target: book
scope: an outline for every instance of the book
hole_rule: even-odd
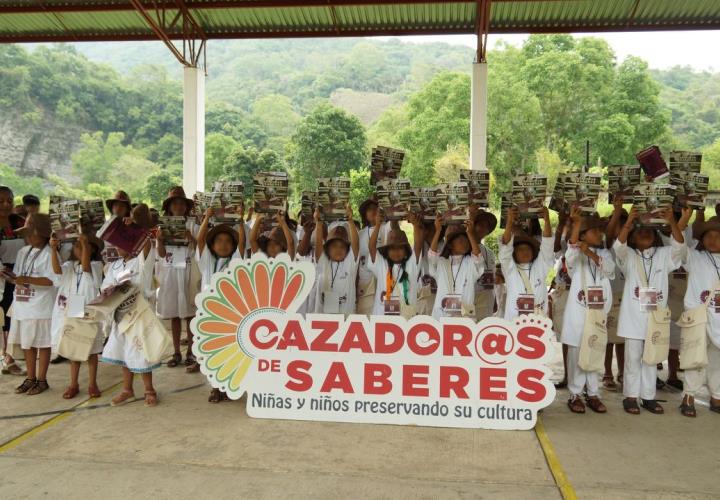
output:
[[[621,196],[626,200],[631,200],[635,186],[643,182],[642,175],[642,168],[638,165],[612,165],[608,167],[608,199],[611,204],[616,196]]]
[[[674,198],[676,189],[674,185],[663,183],[643,183],[635,186],[633,194],[633,205],[637,207],[639,224],[643,226],[649,226],[656,227],[663,226],[667,223],[662,213],[668,208],[672,208]]]
[[[404,151],[383,146],[378,146],[372,149],[371,160],[371,183],[375,184],[380,181],[390,179],[398,179],[404,159]]]
[[[596,212],[597,201],[601,190],[602,175],[600,174],[581,172],[571,172],[563,175],[563,188],[564,198],[568,208],[572,207],[576,207],[580,208],[581,212],[587,214]]]
[[[188,242],[186,236],[186,220],[184,216],[161,216],[159,219],[160,227],[164,240],[164,244],[168,246],[187,246]]]
[[[346,206],[349,201],[350,195],[350,178],[346,177],[334,177],[330,178],[318,178],[317,204],[320,208],[326,221],[345,220]]]
[[[671,172],[679,170],[688,172],[701,173],[702,153],[698,152],[682,151],[671,151],[669,154],[669,168]]]
[[[388,179],[378,182],[376,186],[377,189],[376,193],[379,206],[384,212],[385,219],[389,221],[399,221],[407,218],[411,194],[411,185],[409,180],[405,179]]]
[[[54,203],[49,206],[49,214],[53,235],[60,240],[73,240],[78,238],[81,232],[81,215],[80,202],[77,200],[67,200]]]
[[[80,201],[81,218],[81,222],[83,230],[87,228],[89,232],[94,233],[105,223],[105,206],[103,201],[99,199],[92,200]]]
[[[315,209],[317,205],[318,194],[314,191],[302,191],[301,196],[301,213],[303,217],[309,220],[312,220]]]
[[[142,250],[150,235],[148,231],[135,224],[126,225],[121,217],[113,216],[96,232],[97,236],[111,245],[125,251],[134,257]]]
[[[569,211],[568,205],[564,197],[564,177],[561,173],[558,177],[555,184],[548,207],[548,208],[557,212],[558,213],[565,213]]]
[[[260,172],[253,177],[253,190],[254,212],[260,213],[276,215],[278,211],[285,211],[287,202],[289,180],[286,172]]]
[[[547,177],[543,175],[531,174],[526,174],[513,177],[512,186],[511,201],[518,209],[520,219],[535,218],[539,218],[542,212],[547,194]]]
[[[510,192],[506,192],[501,194],[501,207],[500,228],[505,229],[506,225],[508,211],[512,206],[512,196]]]
[[[436,187],[431,187],[429,188],[412,188],[410,192],[410,210],[416,214],[417,214],[421,221],[426,222],[434,222],[435,219],[438,212],[438,199],[440,192],[440,188]]]
[[[446,224],[454,224],[463,223],[468,219],[469,197],[469,188],[466,182],[457,182],[440,185],[440,192],[438,196],[437,211],[441,213]]]
[[[214,183],[212,200],[216,204],[215,213],[211,221],[212,225],[224,224],[235,225],[243,222],[243,219],[239,212],[244,208],[244,183],[241,181],[219,181]]]
[[[646,148],[636,154],[636,157],[646,175],[651,177],[654,179],[660,179],[665,177],[670,173],[667,165],[658,146],[653,145]]]
[[[489,204],[490,170],[485,170],[461,169],[459,172],[459,181],[464,182],[468,184],[469,199],[469,203],[484,208],[488,208]]]
[[[676,198],[674,204],[675,208],[704,208],[709,186],[709,176],[698,172],[694,172],[671,170],[671,184],[676,187]]]

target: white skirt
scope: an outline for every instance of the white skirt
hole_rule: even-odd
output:
[[[157,314],[161,319],[184,318],[190,318],[195,315],[196,309],[194,301],[195,297],[188,294],[190,268],[177,268],[165,267],[161,270],[160,279],[160,286],[157,292]]]
[[[125,367],[134,373],[148,373],[160,367],[161,363],[150,364],[145,360],[141,352],[126,335],[119,333],[117,324],[113,323],[108,341],[103,350],[100,361]]]
[[[16,344],[21,346],[22,349],[39,348],[50,348],[52,343],[51,330],[51,319],[19,320],[13,319],[8,338],[8,345]]]

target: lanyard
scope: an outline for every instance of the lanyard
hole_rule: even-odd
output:
[[[597,278],[597,267],[594,261],[592,263],[590,257],[586,257],[588,262],[588,266],[593,280],[593,285],[597,284],[596,276]]]
[[[37,249],[37,251],[34,255],[27,268],[24,261],[21,271],[21,276],[31,276],[34,271],[35,262],[43,249]],[[27,261],[29,259],[32,249],[28,252]]]
[[[640,256],[642,258],[643,270],[645,274],[646,280],[646,286],[650,288],[650,280],[652,275],[652,271],[653,263],[654,256],[657,250],[653,251],[652,255],[648,258],[644,256],[644,253],[639,251],[636,248],[636,251]],[[646,259],[650,261],[649,272],[645,263]]]
[[[83,274],[83,272],[82,265],[78,265],[78,269],[76,272],[76,294],[79,294],[79,287],[82,280]]]
[[[527,269],[522,268],[517,264],[516,268],[523,282],[526,289],[526,293],[530,294],[534,292],[530,283],[533,263],[531,263]],[[527,278],[523,275],[522,271],[527,271]]]
[[[720,282],[720,266],[718,266],[717,262],[714,256],[708,251],[705,252],[712,264],[716,271],[717,277],[718,275],[718,279]]]
[[[398,276],[396,280],[393,276],[396,264],[393,264],[393,265],[390,271],[391,281],[392,285],[388,296],[391,297],[394,290],[394,289],[403,276],[403,271],[401,267],[398,267]]]
[[[468,256],[464,255],[463,256],[458,266],[458,269],[457,273],[453,273],[452,269],[453,263],[451,259],[451,271],[453,286],[453,293],[456,293],[456,283],[466,257]]]
[[[217,258],[214,265],[214,273],[221,271],[225,269],[229,263],[230,259],[226,258],[224,263],[222,265],[218,271],[218,265],[221,259]]]
[[[342,262],[337,262],[337,265],[334,271],[333,268],[333,261],[330,262],[331,272],[331,289],[334,289],[334,284]]]

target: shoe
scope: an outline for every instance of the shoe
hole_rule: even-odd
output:
[[[68,361],[67,358],[65,358],[62,356],[59,355],[49,362],[51,363],[49,364],[59,364]]]
[[[659,378],[656,378],[656,390],[660,390],[664,388],[666,384],[664,384],[666,383]]]

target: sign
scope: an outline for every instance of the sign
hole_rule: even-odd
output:
[[[407,321],[399,316],[376,316],[328,314],[299,315],[296,311],[309,294],[315,280],[314,266],[308,262],[291,262],[288,257],[270,259],[256,255],[250,260],[233,260],[227,269],[214,275],[211,287],[196,298],[198,312],[191,325],[194,336],[193,351],[211,385],[226,392],[231,399],[238,399],[247,391],[247,414],[259,418],[496,429],[531,429],[535,424],[538,411],[553,402],[555,391],[547,364],[553,358],[551,320],[531,314],[510,322],[500,318],[487,318],[477,323],[468,318],[443,318],[440,322],[428,316],[416,316]]]

